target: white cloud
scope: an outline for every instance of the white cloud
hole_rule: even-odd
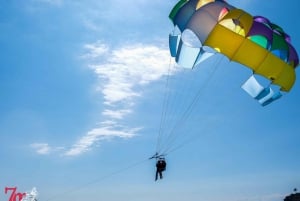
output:
[[[105,116],[107,116],[113,119],[121,119],[126,115],[132,112],[132,111],[128,109],[120,110],[111,110],[107,109],[105,110],[101,113]]]
[[[157,80],[168,73],[169,58],[169,54],[167,50],[151,45],[147,46],[141,45],[132,45],[109,51],[110,52],[102,63],[90,65],[90,66],[98,76],[104,84],[100,88],[105,99],[105,103],[109,105],[124,101],[131,101],[135,98],[141,96],[140,92],[135,89],[137,86],[149,83],[149,82]],[[97,43],[98,46],[106,47],[106,45]],[[98,57],[102,57],[102,52],[99,52]],[[96,56],[95,51],[92,55]],[[87,53],[88,56],[91,53]]]
[[[64,149],[63,155],[68,156],[74,156],[82,154],[89,150],[94,146],[105,140],[110,140],[114,138],[119,138],[126,139],[134,137],[142,128],[142,126],[128,126],[123,126],[122,120],[129,115],[134,114],[134,106],[137,99],[143,95],[140,89],[143,86],[159,79],[163,76],[168,74],[169,62],[169,53],[167,49],[152,45],[144,45],[138,44],[125,46],[117,49],[112,49],[107,45],[98,41],[92,44],[88,44],[84,45],[86,52],[82,57],[90,63],[89,67],[91,68],[98,78],[98,86],[95,88],[100,92],[104,99],[103,104],[104,108],[101,112],[103,120],[97,125],[81,137],[68,149]],[[40,154],[48,154],[59,149],[50,147],[47,143],[37,143],[30,145]]]
[[[35,150],[37,154],[43,155],[47,155],[54,152],[64,149],[63,147],[50,147],[49,144],[45,143],[32,143],[34,144],[30,144],[30,147],[34,149]]]
[[[93,44],[87,44],[83,47],[88,51],[81,57],[89,60],[91,62],[90,67],[98,77],[99,81],[99,85],[97,88],[104,98],[103,104],[105,107],[101,114],[106,120],[101,122],[97,127],[92,129],[79,139],[70,149],[65,152],[65,156],[75,156],[83,153],[91,149],[92,146],[104,140],[108,140],[114,138],[131,138],[137,135],[137,132],[141,130],[141,127],[128,128],[123,126],[120,122],[123,118],[130,114],[134,113],[133,107],[137,98],[142,96],[142,92],[137,89],[141,86],[157,80],[168,73],[169,59],[169,51],[153,45],[144,45],[138,44],[126,46],[116,49],[112,49],[105,44],[98,41]]]
[[[130,138],[136,135],[136,133],[141,129],[139,128],[128,129],[124,128],[117,128],[113,126],[103,126],[105,127],[94,128],[81,138],[79,139],[77,143],[73,145],[71,149],[65,152],[66,157],[67,156],[74,156],[79,155],[87,151],[97,142],[104,140],[108,140],[114,137],[125,138]]]
[[[36,143],[29,145],[34,149],[35,149],[38,154],[44,155],[49,154],[51,149],[47,143]]]
[[[94,59],[106,54],[109,50],[108,46],[104,44],[99,41],[93,44],[86,44],[84,45],[84,49],[88,50],[87,51],[82,57],[82,58],[87,59]]]

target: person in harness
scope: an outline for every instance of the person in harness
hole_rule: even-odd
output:
[[[164,178],[163,177],[162,172],[166,170],[166,163],[164,158],[158,158],[156,165],[156,169],[155,182],[158,178],[159,175],[160,179]]]

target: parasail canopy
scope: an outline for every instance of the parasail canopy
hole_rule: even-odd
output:
[[[177,65],[187,68],[193,68],[208,58],[218,53],[223,54],[231,60],[239,63],[252,70],[253,75],[241,86],[246,92],[264,106],[276,100],[282,96],[282,92],[286,92],[290,91],[294,84],[296,79],[295,69],[299,63],[298,55],[291,42],[290,36],[279,26],[271,22],[266,18],[262,16],[253,16],[248,13],[229,4],[223,0],[180,0],[174,7],[169,16],[175,27],[173,31],[169,36],[169,45],[171,56],[176,58]],[[258,81],[255,75],[260,75],[269,81],[269,85],[265,86]],[[273,86],[278,87],[275,91]]]

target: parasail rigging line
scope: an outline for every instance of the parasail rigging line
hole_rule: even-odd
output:
[[[192,82],[188,82],[188,84],[180,81],[179,86],[176,86],[176,90],[172,91],[171,87],[167,89],[169,91],[167,92],[169,97],[172,95],[170,94],[175,92],[174,97],[170,98],[169,99],[164,109],[165,111],[165,122],[163,122],[163,129],[161,133],[162,138],[159,140],[163,141],[163,137],[168,138],[167,134],[171,135],[171,129],[175,126],[176,122],[177,121],[173,121],[174,117],[179,116],[184,113],[185,108],[183,107],[178,107],[178,105],[184,105],[185,101],[183,97],[185,97],[185,99],[189,100],[191,99],[187,96],[191,95],[189,93],[193,87]],[[183,73],[181,75],[183,78],[188,73],[188,69],[182,69]],[[158,152],[161,148],[161,145],[157,150]]]
[[[190,117],[190,116],[192,113],[195,106],[196,106],[200,99],[203,94],[203,91],[206,89],[214,75],[221,61],[221,59],[219,59],[215,64],[213,67],[213,69],[207,79],[203,86],[198,90],[192,101],[185,110],[183,114],[179,120],[177,121],[175,125],[170,132],[168,139],[166,141],[167,146],[166,147],[162,152],[164,154],[171,148],[176,140],[179,136],[178,130],[183,126]]]
[[[158,134],[157,141],[157,145],[156,150],[158,150],[160,146],[160,142],[161,142],[163,126],[166,120],[167,112],[166,108],[168,107],[169,97],[170,99],[170,94],[168,93],[167,92],[169,88],[169,83],[172,65],[172,60],[171,56],[169,60],[168,75],[167,73],[166,81],[164,89],[165,93],[164,94],[162,110],[160,124]],[[174,66],[176,64],[173,64],[173,68]]]
[[[187,97],[193,86],[193,82],[180,82],[178,87],[177,85],[176,90],[172,91],[171,85],[175,83],[171,83],[172,81],[171,72],[180,70],[184,72],[180,73],[181,77],[185,77],[188,72],[190,72],[190,69],[186,69],[182,68],[175,69],[176,67],[175,63],[172,65],[170,65],[170,72],[166,81],[168,83],[165,88],[165,95],[164,102],[162,110],[162,117],[163,121],[161,121],[160,128],[159,136],[157,142],[158,140],[158,145],[156,150],[159,150],[161,145],[162,138],[163,138],[165,133],[169,133],[171,129],[170,128],[174,127],[171,125],[175,122],[173,120],[172,122],[172,117],[179,113],[179,115],[183,113],[185,108],[175,107],[177,105],[184,105],[185,100],[181,97]],[[175,97],[171,97],[171,93],[175,91],[179,91],[182,93],[175,93]],[[193,79],[197,76],[193,75]]]
[[[173,152],[174,152],[182,148],[188,144],[194,142],[199,139],[202,135],[194,134],[187,139],[175,146],[171,146],[165,151],[161,153],[164,155],[168,155]],[[217,104],[217,102],[213,105],[221,106],[224,101],[225,103],[224,98],[229,100],[230,99],[233,97],[234,90],[230,90],[231,93],[226,95],[222,100],[221,102],[220,98]],[[239,109],[232,112],[232,117],[235,118],[239,118],[241,115],[243,111],[243,108],[239,108]],[[209,129],[208,125],[206,124],[201,128],[199,128],[199,132],[203,132],[205,130]],[[190,127],[189,130],[185,130],[185,134],[189,134],[191,129]],[[229,120],[231,119],[226,119]]]
[[[178,129],[185,124],[185,123],[189,118],[195,106],[199,101],[199,100],[203,93],[202,93],[205,89],[211,80],[216,71],[218,66],[221,61],[221,59],[220,59],[215,62],[215,63],[211,72],[203,86],[199,88],[199,89],[192,99],[191,103],[185,108],[182,111],[182,115],[179,119],[179,120],[174,123],[168,132],[168,134],[164,143],[160,142],[162,134],[160,132],[160,138],[158,139],[159,145],[160,143],[159,149],[157,149],[157,153],[165,154],[166,153],[172,148],[174,142],[178,137],[179,134],[177,132]],[[188,90],[181,90],[184,92],[190,91]],[[168,110],[165,107],[164,110]],[[167,126],[169,125],[165,125],[163,126]],[[177,99],[174,100],[177,101]]]
[[[150,159],[146,159],[142,160],[122,168],[114,171],[103,176],[86,183],[80,186],[75,187],[66,191],[59,193],[45,200],[48,201],[56,200],[57,198],[61,198],[61,196],[65,196],[64,195],[73,193],[81,190],[93,184],[98,183],[104,180],[114,176],[121,173],[138,166],[148,161]]]
[[[161,149],[161,143],[165,133],[169,133],[166,130],[167,125],[168,125],[173,122],[170,122],[170,116],[173,116],[174,112],[176,115],[176,109],[175,111],[173,105],[178,102],[179,99],[178,98],[179,94],[178,93],[174,94],[177,95],[173,98],[171,99],[174,101],[170,101],[172,91],[170,85],[172,85],[171,81],[171,70],[176,71],[175,68],[175,62],[172,66],[171,61],[172,58],[170,57],[169,73],[166,79],[166,83],[164,91],[164,97],[162,111],[161,116],[161,120],[159,129],[159,133],[157,139],[157,145],[156,149],[157,151]],[[182,84],[180,84],[180,86],[176,89],[179,90],[178,88],[182,88]],[[189,90],[185,90],[181,89],[180,91],[187,91]],[[169,110],[172,108],[174,110]],[[184,73],[186,72],[185,70]]]

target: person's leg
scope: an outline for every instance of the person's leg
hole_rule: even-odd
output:
[[[158,173],[159,175],[158,171],[156,171],[155,180],[155,182],[158,178]]]

